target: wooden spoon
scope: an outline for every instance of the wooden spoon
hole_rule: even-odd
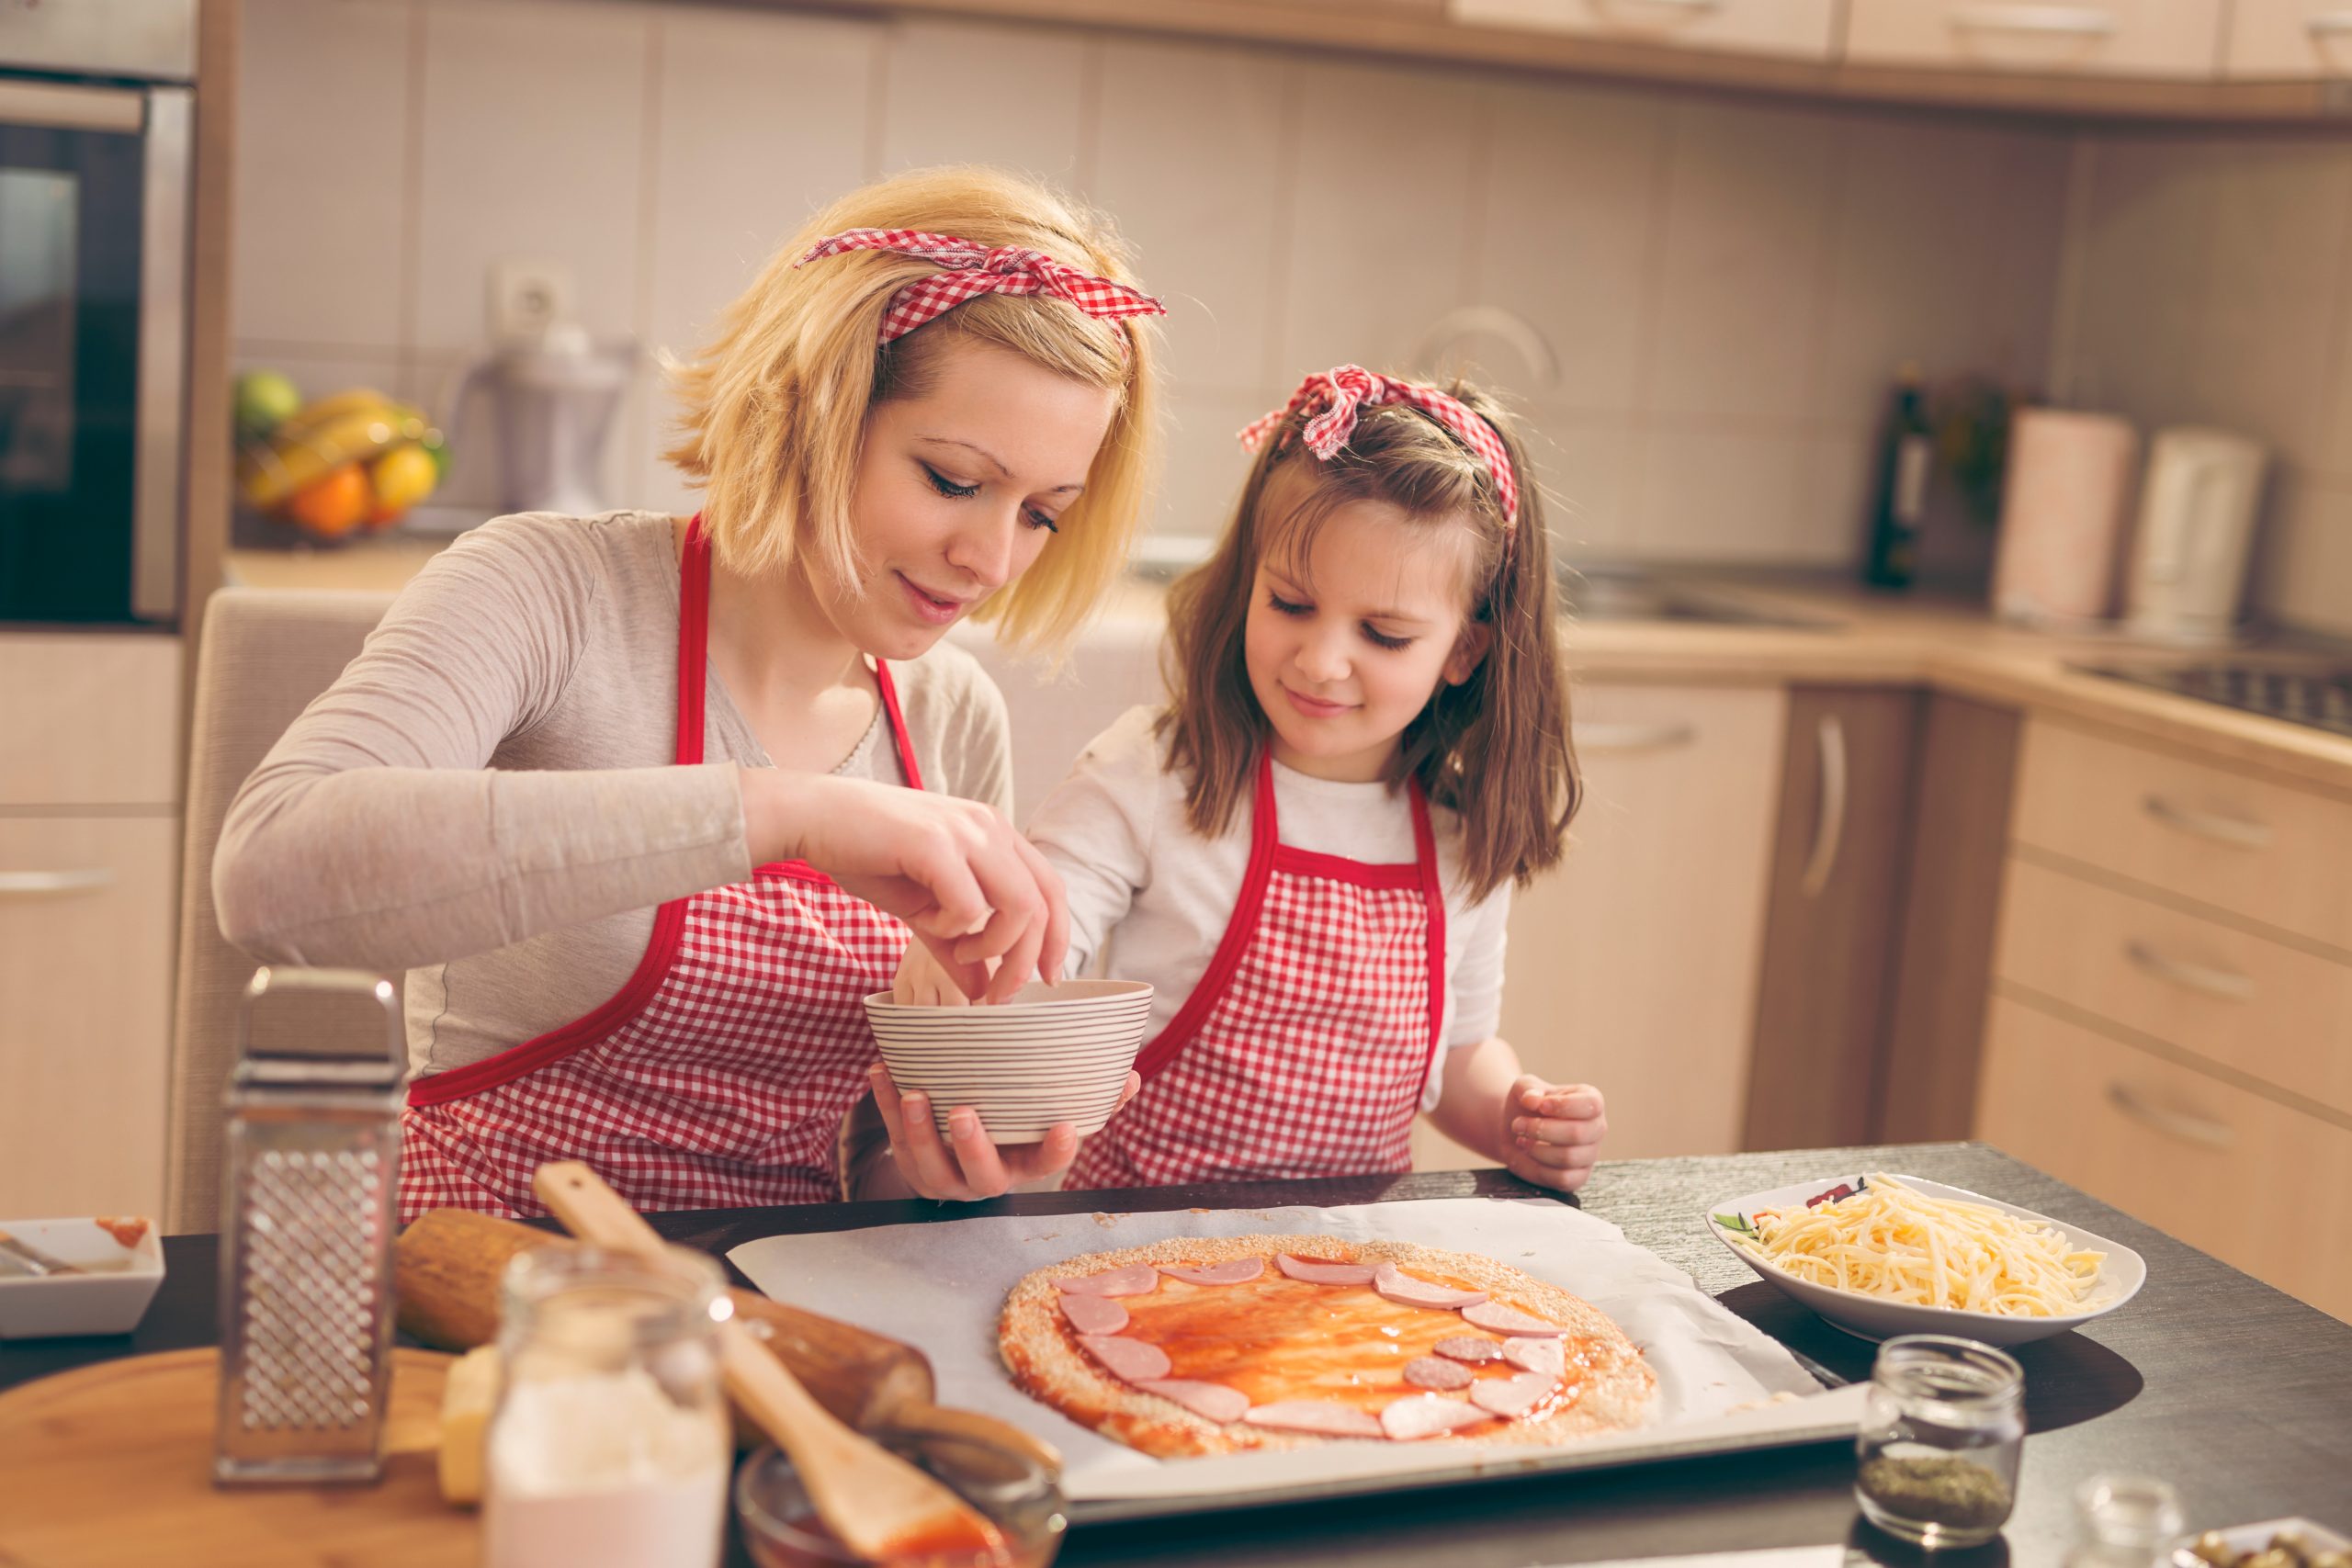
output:
[[[842,1542],[864,1558],[883,1562],[899,1556],[955,1553],[1009,1563],[1009,1550],[1001,1531],[939,1481],[836,1420],[742,1323],[730,1317],[718,1325],[719,1362],[727,1390],[739,1407],[787,1454],[821,1521]],[[534,1178],[535,1191],[548,1209],[580,1239],[614,1251],[658,1258],[666,1245],[651,1227],[584,1162],[568,1161],[541,1165]]]

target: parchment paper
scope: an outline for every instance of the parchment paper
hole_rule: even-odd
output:
[[[1000,1416],[1053,1442],[1066,1456],[1063,1490],[1073,1502],[1278,1491],[1424,1471],[1491,1473],[1570,1468],[1850,1436],[1858,1417],[1860,1388],[1826,1392],[1782,1347],[1702,1293],[1688,1276],[1594,1217],[1554,1201],[1447,1199],[1323,1209],[1194,1210],[1028,1217],[1008,1216],[767,1238],[735,1248],[729,1257],[767,1295],[916,1344],[933,1359],[940,1402]],[[1609,1314],[1643,1350],[1659,1382],[1646,1426],[1565,1449],[1361,1443],[1161,1461],[1098,1436],[1014,1388],[997,1354],[997,1314],[1009,1290],[1030,1270],[1068,1258],[1182,1236],[1229,1236],[1293,1234],[1408,1242],[1483,1255],[1577,1293]]]

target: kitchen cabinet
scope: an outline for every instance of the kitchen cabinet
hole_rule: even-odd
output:
[[[1450,14],[1458,23],[1523,28],[1637,42],[1829,60],[1837,51],[1837,13],[1830,0],[1452,0]]]
[[[2339,1316],[2352,1314],[2352,1251],[2312,1240],[2339,1235],[2352,1203],[2352,932],[2342,870],[2352,849],[2352,800],[2045,718],[2025,727],[1975,1127],[1979,1135]],[[2249,1203],[2247,1193],[2293,1193],[2290,1202]]]
[[[1847,21],[1846,57],[1855,63],[1938,67],[1949,69],[2191,78],[2215,75],[2222,28],[2222,0],[1854,0]]]
[[[153,635],[10,634],[0,644],[0,1213],[28,1217],[112,1213],[157,1214],[161,1206],[178,814],[180,644]]]
[[[2233,0],[2224,52],[2223,73],[2234,79],[2341,77],[2352,74],[2352,7],[2339,0]]]
[[[1909,689],[1803,687],[1791,693],[1754,1034],[1751,1086],[1746,1107],[1744,1146],[1752,1149],[1828,1146],[1871,1141],[1913,804],[1913,767],[1922,699]]]
[[[1606,685],[1583,686],[1572,695],[1576,743],[1587,789],[1565,863],[1518,894],[1512,908],[1501,1030],[1530,1071],[1552,1080],[1596,1083],[1608,1097],[1611,1158],[1732,1152],[1741,1142],[1788,697],[1779,686]],[[1421,1122],[1415,1131],[1416,1166],[1448,1169],[1483,1162]]]
[[[2340,1240],[2352,1224],[2352,1125],[2326,1122],[2004,995],[1992,1001],[1984,1075],[1978,1108],[1978,1135],[1999,1148],[2324,1311],[2352,1321],[2352,1250]]]

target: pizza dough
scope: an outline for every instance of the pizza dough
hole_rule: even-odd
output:
[[[1657,1382],[1636,1348],[1607,1316],[1574,1294],[1485,1258],[1394,1242],[1351,1243],[1304,1235],[1224,1238],[1181,1238],[1069,1259],[1028,1274],[1009,1294],[1000,1321],[999,1349],[1018,1387],[1081,1424],[1154,1456],[1174,1457],[1358,1440],[1558,1445],[1639,1425]],[[1127,1319],[1117,1332],[1100,1328],[1114,1303]]]

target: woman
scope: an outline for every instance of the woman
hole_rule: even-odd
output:
[[[715,343],[674,376],[685,413],[673,459],[706,490],[700,516],[503,517],[471,533],[421,572],[338,682],[292,726],[232,803],[215,863],[215,902],[229,938],[266,960],[405,970],[412,1084],[403,1122],[402,1215],[443,1205],[535,1215],[530,1173],[547,1158],[585,1158],[642,1209],[829,1200],[844,1183],[835,1141],[874,1054],[859,998],[888,987],[911,930],[975,992],[999,997],[1060,964],[1067,922],[1058,880],[1009,826],[1008,734],[1001,697],[942,634],[976,610],[1032,646],[1064,641],[1125,558],[1150,446],[1154,301],[1134,288],[1109,228],[1032,183],[988,170],[940,170],[905,175],[842,198],[784,249],[724,317]],[[938,1197],[978,1196],[1059,1175],[1077,1146],[1069,1129],[1002,1158],[985,1145],[944,1175],[932,1138],[916,1185]]]

